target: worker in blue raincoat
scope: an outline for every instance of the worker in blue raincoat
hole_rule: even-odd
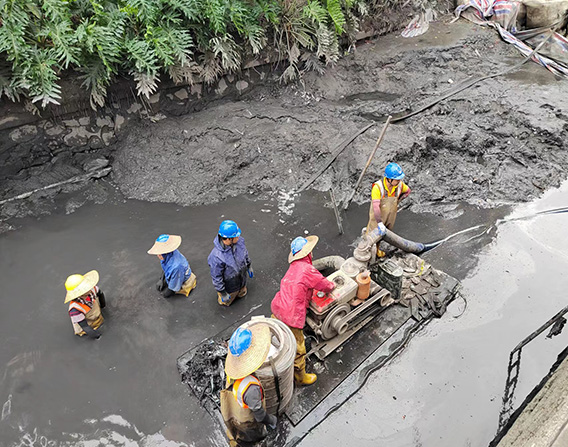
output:
[[[176,235],[163,234],[158,237],[150,250],[148,250],[148,254],[156,255],[160,260],[163,272],[160,279],[156,285],[156,287],[166,299],[176,294],[181,294],[187,296],[196,287],[196,275],[192,272],[187,260],[177,249],[181,244],[181,237]]]
[[[214,240],[214,246],[208,258],[212,281],[218,296],[218,302],[220,305],[229,306],[237,297],[242,298],[247,294],[247,276],[253,278],[254,275],[249,256],[244,240],[241,236],[241,230],[235,222],[230,220],[225,220],[220,225],[218,234]]]

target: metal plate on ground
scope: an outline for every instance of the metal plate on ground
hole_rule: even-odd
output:
[[[308,371],[318,373],[318,381],[314,386],[295,389],[293,401],[286,412],[286,416],[276,432],[270,432],[268,437],[258,446],[282,447],[294,445],[327,417],[332,411],[350,398],[364,382],[370,373],[381,367],[402,349],[414,333],[430,321],[434,316],[433,312],[426,312],[419,322],[411,316],[411,308],[396,304],[389,307],[366,326],[352,336],[347,343],[322,361],[318,361],[316,357],[308,361]],[[243,322],[243,318],[216,335],[188,351],[178,358],[178,368],[182,377],[187,370],[187,364],[199,349],[207,349],[207,345],[213,343],[224,344],[236,328]],[[439,282],[433,290],[447,304],[454,298],[459,288],[459,281],[437,270]],[[212,390],[202,390],[189,385],[202,406],[219,425],[222,430],[224,426],[217,403],[208,396]],[[214,388],[213,394],[218,395],[214,380],[208,388]],[[212,371],[221,369],[214,361]],[[416,276],[422,276],[422,264],[419,265],[421,272]]]
[[[409,333],[434,317],[433,312],[429,311],[420,318],[421,322],[414,319],[410,308],[399,305],[392,305],[350,338],[338,351],[331,354],[322,361],[318,361],[315,357],[308,359],[307,371],[318,373],[318,380],[314,386],[295,389],[294,400],[285,413],[293,425],[297,426],[307,416],[329,395],[337,389],[342,383],[347,378],[374,353],[384,346],[387,351],[389,338],[397,333],[404,326],[409,328]],[[454,298],[459,288],[459,281],[441,271],[435,270],[439,280],[438,286],[431,289],[438,294],[445,304],[449,304]],[[423,260],[413,255],[405,255],[409,258],[415,258],[417,265],[424,265]],[[404,278],[403,285],[411,279]]]
[[[371,373],[385,365],[391,358],[403,350],[413,333],[420,329],[427,322],[417,323],[412,317],[403,325],[384,343],[363,362],[336,388],[312,411],[295,426],[291,427],[288,433],[288,438],[283,440],[276,438],[274,443],[268,444],[272,447],[294,447],[317,426],[327,418],[332,412],[343,404],[363,386]]]
[[[307,371],[318,373],[318,379],[315,385],[296,389],[293,403],[289,407],[286,413],[293,425],[297,424],[316,407],[362,363],[380,346],[411,318],[410,309],[400,306],[391,306],[356,334],[337,352],[330,355],[322,362],[312,358],[308,359]]]

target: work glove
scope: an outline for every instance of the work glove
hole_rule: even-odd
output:
[[[101,308],[105,308],[106,306],[106,298],[104,293],[99,289],[97,296],[99,300],[99,303]]]
[[[273,430],[276,429],[277,425],[277,418],[275,415],[267,414],[267,420],[266,424],[269,428]]]
[[[387,230],[385,226],[382,222],[379,222],[378,225],[378,233],[380,236],[384,236],[386,234],[386,230]]]
[[[165,274],[163,271],[159,279],[156,284],[156,288],[158,292],[162,292],[164,290],[165,286]]]
[[[221,300],[224,304],[225,303],[229,302],[230,298],[230,296],[226,291],[222,291],[221,294]]]
[[[251,280],[254,276],[254,272],[252,266],[249,266],[248,269],[248,273],[250,279],[251,277]]]

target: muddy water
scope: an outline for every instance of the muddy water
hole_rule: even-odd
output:
[[[349,245],[366,222],[367,207],[352,207],[344,219],[345,236],[338,236],[333,211],[325,206],[328,197],[310,193],[294,199],[282,193],[265,202],[242,196],[213,206],[185,208],[172,205],[123,200],[116,196],[101,205],[87,205],[70,215],[56,214],[41,219],[20,221],[20,229],[0,236],[2,298],[0,363],[1,367],[0,404],[4,404],[0,432],[0,445],[17,446],[74,445],[163,446],[223,444],[224,437],[179,381],[175,359],[186,350],[251,314],[268,314],[269,303],[287,266],[285,260],[290,239],[307,230],[321,237],[315,255],[350,254]],[[354,399],[305,440],[307,445],[346,439],[345,427],[365,445],[375,445],[378,438],[390,445],[408,445],[412,439],[430,446],[442,439],[452,439],[451,445],[467,445],[468,440],[489,439],[495,428],[508,350],[562,305],[561,285],[556,278],[567,262],[551,245],[564,217],[553,217],[501,226],[495,242],[483,249],[478,267],[474,254],[493,239],[492,233],[461,245],[451,242],[428,255],[436,266],[465,279],[469,308],[462,318],[455,320],[449,316],[428,327],[391,366],[375,374],[358,399]],[[218,307],[209,278],[206,260],[218,222],[228,217],[239,221],[257,273],[247,298],[226,309]],[[63,282],[68,274],[98,268],[108,303],[101,341],[74,338],[63,300]],[[183,235],[182,249],[198,278],[198,286],[189,298],[163,299],[153,289],[159,270],[158,260],[145,253],[155,236],[165,231]],[[482,210],[460,206],[447,212],[457,217],[447,221],[430,214],[401,213],[396,231],[415,240],[430,241],[474,224],[496,221],[506,210]],[[560,338],[526,350],[521,391],[526,391],[543,375],[562,342]],[[531,239],[526,235],[545,226],[547,239]],[[552,194],[546,203],[557,200]]]
[[[486,446],[496,433],[509,352],[523,339],[567,304],[566,281],[568,243],[565,232],[568,216],[564,214],[499,225],[495,239],[480,251],[476,265],[457,265],[457,270],[462,270],[464,293],[468,302],[467,311],[459,318],[452,318],[463,310],[463,303],[455,301],[444,318],[429,325],[394,362],[373,375],[357,396],[329,417],[304,440],[302,446],[335,445],[342,439],[350,439],[358,446],[428,446],[476,447]],[[567,345],[568,333],[549,340],[541,336],[523,350],[520,379],[516,394],[516,407],[548,371],[557,355]],[[565,206],[568,199],[568,183],[560,189],[547,193],[542,199],[515,210],[512,215],[518,216],[549,208]],[[431,254],[438,259],[432,261],[438,267],[456,271],[450,265],[453,261],[444,250],[453,253],[456,249],[447,247]],[[470,255],[460,250],[459,256]]]
[[[180,382],[175,359],[185,351],[251,313],[269,314],[268,306],[287,267],[286,260],[290,239],[308,229],[319,234],[323,241],[317,249],[321,255],[331,253],[333,245],[346,247],[352,236],[337,237],[333,212],[323,207],[321,196],[307,194],[297,208],[289,195],[281,194],[267,201],[256,201],[243,197],[207,207],[181,208],[175,205],[128,201],[115,196],[102,205],[87,205],[70,215],[56,214],[36,220],[30,219],[17,222],[19,229],[0,236],[0,282],[2,286],[2,311],[0,315],[0,336],[3,341],[0,351],[0,402],[4,407],[0,433],[0,445],[76,445],[79,439],[97,446],[99,437],[114,445],[155,445],[169,441],[200,445],[218,445],[224,437]],[[219,308],[209,277],[206,261],[219,221],[230,217],[240,223],[255,268],[256,278],[250,285],[248,297],[227,308]],[[95,341],[74,337],[63,299],[65,278],[72,272],[85,272],[94,268],[99,271],[108,302],[101,340]],[[146,254],[155,237],[162,232],[181,234],[184,240],[181,249],[189,260],[199,285],[189,298],[162,299],[153,288],[160,271],[159,260]]]

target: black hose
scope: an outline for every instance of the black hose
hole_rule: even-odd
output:
[[[435,242],[424,244],[424,248],[422,252],[420,253],[424,253],[435,248],[443,243],[443,241],[439,241]]]
[[[406,252],[411,253],[422,253],[425,249],[425,245],[422,243],[411,241],[407,239],[403,238],[395,233],[387,229],[385,235],[383,236],[383,240],[388,243]]]
[[[486,228],[481,234],[482,234],[489,230],[490,226],[488,225],[476,225],[452,234],[443,239],[434,242],[426,243],[420,243],[411,241],[403,238],[388,230],[383,239],[390,244],[404,251],[417,254],[424,253],[435,248],[454,237],[480,228]],[[518,217],[501,219],[496,221],[494,225],[502,223],[530,219],[538,216],[547,215],[566,213],[568,212],[568,207],[560,207],[562,208],[557,208],[540,211],[529,215]]]

